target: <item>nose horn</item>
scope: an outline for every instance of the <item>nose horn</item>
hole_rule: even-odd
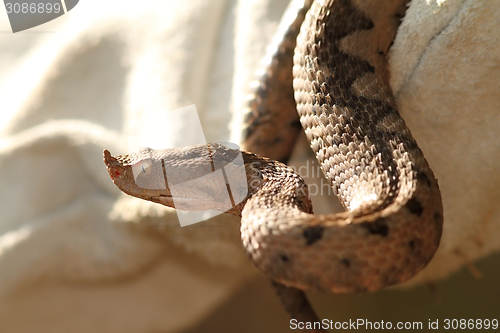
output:
[[[117,161],[117,159],[112,156],[110,152],[106,149],[104,149],[103,153],[103,157],[104,163],[108,166],[113,163],[116,163]]]

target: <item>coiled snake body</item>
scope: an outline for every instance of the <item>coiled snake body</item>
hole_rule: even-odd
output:
[[[318,0],[313,2],[302,25],[293,57],[293,72],[282,65],[290,61],[294,43],[285,44],[272,66],[285,74],[276,79],[271,68],[252,102],[246,118],[249,125],[245,135],[244,148],[277,159],[286,160],[287,152],[273,152],[273,142],[286,142],[284,150],[289,149],[297,133],[296,116],[284,121],[280,101],[289,109],[296,104],[301,123],[325,175],[347,212],[331,215],[313,215],[306,184],[292,169],[281,163],[243,152],[249,192],[244,201],[228,212],[241,216],[241,234],[246,251],[257,268],[274,281],[303,290],[314,289],[338,293],[371,291],[406,281],[424,268],[433,256],[440,242],[443,219],[441,196],[436,180],[423,155],[398,112],[388,81],[389,75],[385,57],[404,10],[405,1]],[[195,170],[200,157],[207,156],[230,160],[236,152],[221,145],[209,144],[209,150],[200,146],[156,151],[149,150],[147,159],[130,156],[113,157],[105,150],[105,161],[113,181],[125,193],[173,207],[172,193],[168,188],[148,189],[138,186],[132,172],[133,165],[147,163],[143,177],[163,173],[162,168],[174,168],[182,181],[199,176]],[[207,207],[219,193],[205,188],[204,193],[186,192],[183,198],[199,208]],[[306,1],[294,24],[298,26],[311,1]],[[272,91],[283,87],[284,91],[280,100],[272,100]],[[293,76],[295,103],[287,99],[293,92],[287,78]],[[264,132],[273,132],[267,140],[260,137]],[[274,125],[277,120],[286,125]],[[280,135],[286,139],[276,140]]]

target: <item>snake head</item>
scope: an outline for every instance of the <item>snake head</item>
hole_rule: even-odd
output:
[[[170,207],[175,208],[172,196],[167,184],[164,179],[161,164],[155,162],[154,160],[146,158],[140,158],[141,154],[122,155],[112,156],[110,152],[105,149],[103,153],[103,159],[109,174],[114,184],[122,191],[127,194],[143,199],[163,204]]]
[[[236,206],[246,198],[248,191],[244,164],[240,151],[217,144],[208,144],[189,147],[157,150],[148,148],[142,148],[137,152],[126,155],[112,156],[108,150],[104,150],[104,162],[112,180],[119,189],[132,196],[162,204],[166,206],[185,211],[217,210],[238,215]]]

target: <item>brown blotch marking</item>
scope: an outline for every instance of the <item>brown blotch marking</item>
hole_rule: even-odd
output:
[[[421,216],[424,210],[422,205],[419,200],[415,198],[411,198],[407,203],[406,206],[411,213],[418,216]]]
[[[443,217],[442,213],[438,211],[439,212],[435,212],[433,216],[435,225],[439,230],[442,230],[439,232],[442,232],[443,218]]]
[[[352,1],[345,0],[343,1],[337,1],[334,12],[332,14],[335,18],[327,21],[328,25],[326,28],[335,28],[332,30],[328,29],[332,37],[334,41],[338,41],[347,36],[355,32],[363,30],[369,30],[373,28],[374,24]],[[348,19],[341,20],[341,18],[350,18]]]
[[[425,172],[421,172],[420,170],[417,175],[417,180],[420,182],[424,183],[429,187],[431,186],[431,182],[429,178]]]
[[[274,145],[279,143],[283,141],[283,139],[279,137],[277,137],[272,141],[271,145]]]
[[[249,138],[254,132],[254,128],[251,127],[253,126],[249,126],[244,129],[243,128],[242,134],[242,138],[245,140]]]
[[[281,261],[285,263],[290,261],[290,259],[287,255],[283,254],[280,254],[279,257]]]
[[[323,235],[324,228],[320,226],[316,226],[314,227],[309,227],[305,228],[302,234],[303,236],[306,240],[306,245],[311,245],[322,238],[322,233]]]
[[[412,240],[408,242],[408,245],[412,251],[415,250],[416,244],[415,240]]]
[[[300,124],[300,119],[298,118],[288,125],[292,128],[294,128],[301,129],[302,127],[301,122]]]
[[[434,221],[437,223],[442,223],[443,218],[441,214],[438,212],[437,211],[434,215]]]
[[[389,227],[388,227],[384,218],[380,218],[372,222],[367,222],[360,225],[365,228],[370,234],[375,235],[382,235],[380,236],[385,237],[388,235],[389,231]]]
[[[351,265],[351,261],[349,259],[343,258],[342,260],[341,258],[341,262],[346,268],[350,268]]]

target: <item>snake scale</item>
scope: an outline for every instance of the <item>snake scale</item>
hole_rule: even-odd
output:
[[[406,6],[406,1],[318,0],[304,1],[287,36],[250,104],[243,147],[260,155],[243,151],[248,190],[246,198],[227,212],[241,216],[241,235],[246,252],[255,266],[273,281],[302,290],[318,290],[339,293],[372,291],[406,281],[423,269],[431,259],[438,247],[442,233],[443,213],[441,197],[437,182],[426,160],[399,113],[390,87],[386,56]],[[194,188],[180,195],[170,192],[171,180],[146,188],[137,184],[137,177],[142,177],[143,182],[157,183],[168,167],[179,183],[201,176],[198,166],[204,158],[232,161],[238,152],[218,144],[160,150],[144,150],[142,155],[113,156],[105,149],[104,159],[113,182],[124,192],[137,197],[174,207],[173,198],[185,203],[184,209],[216,208],[219,190],[208,187]],[[323,171],[346,211],[338,214],[314,215],[306,184],[294,170],[282,163],[259,155],[286,161],[298,132],[297,111],[302,126]],[[139,165],[143,172],[134,178],[133,169]],[[285,148],[275,150],[276,144]]]

